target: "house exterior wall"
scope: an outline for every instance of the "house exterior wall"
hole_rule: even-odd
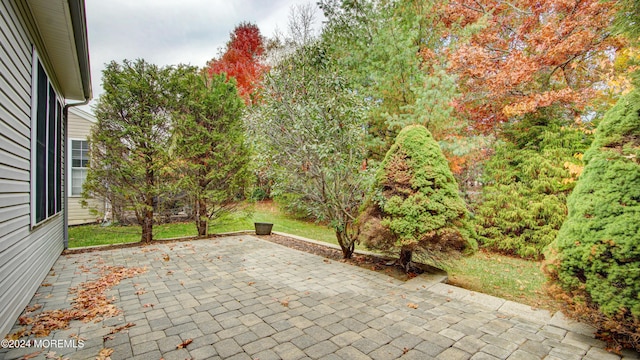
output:
[[[69,194],[68,203],[68,225],[75,225],[93,223],[102,218],[105,210],[105,204],[103,199],[99,198],[92,198],[87,200],[87,206],[83,207],[81,204],[82,197],[78,195],[73,195],[70,189],[72,181],[69,181],[69,186],[66,192]],[[91,128],[94,123],[93,116],[81,110],[72,109],[69,110],[68,122],[68,137],[67,146],[71,146],[71,141],[76,140],[87,140],[90,134]],[[67,164],[71,164],[71,151],[68,154]],[[92,214],[91,209],[96,209],[99,214]],[[71,173],[70,167],[67,167],[67,172]]]
[[[0,0],[0,145],[0,290],[0,339],[5,336],[20,313],[28,303],[64,248],[64,210],[33,227],[31,216],[31,183],[32,167],[31,160],[33,68],[34,44],[33,37],[27,26],[27,20],[21,15],[13,0]]]

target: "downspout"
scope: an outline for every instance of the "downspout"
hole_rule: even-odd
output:
[[[90,72],[89,54],[85,8],[84,0],[68,0],[68,2],[79,65],[84,96],[85,101],[65,105],[63,109],[63,123],[65,135],[65,146],[64,157],[65,161],[64,192],[64,227],[63,231],[64,245],[64,249],[68,249],[68,185],[70,173],[67,174],[69,157],[68,141],[68,109],[72,107],[87,105],[92,97],[92,88]]]
[[[69,219],[68,202],[69,180],[70,173],[68,172],[69,166],[68,167],[69,157],[68,136],[68,112],[69,108],[79,106],[86,105],[92,100],[88,97],[85,101],[77,103],[66,104],[63,109],[63,121],[65,145],[64,148],[65,149],[64,154],[64,179],[63,183],[64,195],[64,209],[63,232],[64,250],[68,249],[68,227]]]

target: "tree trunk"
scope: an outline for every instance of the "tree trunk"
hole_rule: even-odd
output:
[[[196,219],[196,224],[198,232],[198,236],[208,236],[208,226],[207,207],[206,202],[202,199],[197,200]]]
[[[153,210],[152,201],[154,200],[150,197],[151,205],[147,204],[147,208],[144,213],[142,228],[142,233],[141,242],[146,244],[151,243],[152,239],[153,232]],[[146,202],[149,203],[149,201]]]
[[[142,233],[141,242],[146,244],[151,243],[153,234],[153,225],[154,203],[154,197],[152,191],[146,190],[145,199],[145,205],[143,221],[142,228]],[[147,189],[151,188],[152,190],[155,186],[155,182],[154,173],[151,167],[152,161],[150,156],[146,156],[145,161],[147,166],[146,175],[146,180]]]
[[[354,251],[355,243],[354,241],[350,241],[350,240],[346,234],[338,230],[336,230],[336,235],[337,239],[342,251],[344,260],[345,259],[349,259],[351,258]]]
[[[401,265],[405,272],[409,272],[413,253],[412,250],[402,249],[401,249],[400,253],[400,257],[398,261],[400,265]]]

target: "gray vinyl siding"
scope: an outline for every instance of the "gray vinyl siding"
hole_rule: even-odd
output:
[[[31,198],[30,194],[31,160],[31,139],[32,43],[31,37],[25,29],[25,23],[15,10],[11,0],[0,0],[0,290],[0,339],[10,331],[13,324],[32,297],[63,249],[63,211],[32,229],[31,224]]]

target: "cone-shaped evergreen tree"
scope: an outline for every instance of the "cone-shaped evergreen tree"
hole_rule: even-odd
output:
[[[636,89],[618,101],[616,105],[607,112],[597,130],[593,144],[584,156],[586,166],[574,190],[568,199],[568,217],[562,226],[554,243],[549,247],[547,257],[551,261],[547,267],[551,276],[555,278],[566,292],[596,309],[605,317],[596,325],[608,327],[606,318],[620,321],[628,329],[635,329],[635,347],[640,346],[638,325],[640,325],[640,131],[640,91]],[[623,327],[605,330],[614,333]],[[624,338],[634,338],[627,333]]]
[[[468,211],[458,192],[458,185],[450,170],[439,146],[427,129],[420,125],[412,125],[403,129],[398,135],[394,144],[387,153],[376,175],[375,182],[364,209],[359,219],[360,239],[368,247],[391,253],[400,253],[400,262],[407,270],[413,252],[424,256],[437,263],[444,255],[459,252],[474,251],[477,247],[472,228],[468,221]]]

